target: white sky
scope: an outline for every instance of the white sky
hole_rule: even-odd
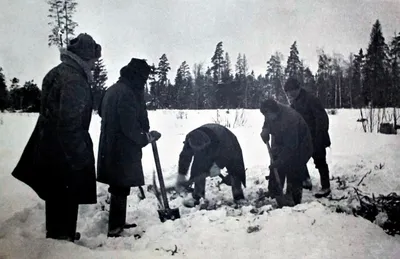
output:
[[[276,50],[285,54],[285,63],[291,44],[297,39],[300,56],[314,73],[317,67],[317,48],[323,48],[327,53],[338,52],[347,58],[350,52],[355,52],[368,46],[370,30],[377,18],[381,21],[386,42],[390,41],[395,31],[400,32],[400,0],[228,0],[139,0],[135,1],[119,0],[78,0],[77,12],[73,18],[78,24],[76,35],[81,32],[88,32],[103,47],[103,57],[108,73],[109,78],[107,86],[118,80],[120,68],[128,63],[132,57],[145,58],[151,63],[157,64],[162,54],[166,53],[172,67],[169,76],[173,83],[178,66],[186,60],[192,69],[195,63],[204,62],[205,66],[209,65],[217,43],[222,40],[224,49],[230,54],[233,70],[238,53],[245,53],[250,67],[257,74],[265,74],[267,61]],[[4,70],[8,83],[11,78],[16,77],[23,82],[33,79],[40,86],[47,71],[60,62],[57,47],[48,47],[47,40],[50,29],[47,23],[48,6],[45,0],[0,0],[0,65]]]

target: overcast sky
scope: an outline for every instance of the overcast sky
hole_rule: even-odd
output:
[[[204,62],[205,66],[209,65],[217,43],[222,40],[224,49],[230,54],[233,70],[238,53],[246,53],[249,66],[257,75],[266,71],[266,62],[274,52],[279,51],[285,55],[285,63],[291,45],[296,39],[301,58],[314,72],[317,66],[317,48],[323,48],[328,53],[335,51],[343,54],[347,58],[350,52],[358,52],[359,48],[365,49],[368,45],[371,28],[376,19],[380,19],[386,41],[390,40],[396,31],[400,32],[400,0],[228,0],[139,0],[135,1],[121,0],[78,0],[77,12],[73,18],[79,25],[76,30],[76,35],[81,32],[88,32],[103,47],[103,58],[109,74],[108,86],[118,79],[120,68],[129,62],[132,57],[144,58],[157,65],[160,56],[165,52],[171,64],[170,78],[174,79],[178,66],[186,60],[192,68],[194,63]],[[59,54],[56,46],[48,47],[47,40],[50,29],[47,23],[48,6],[45,0],[1,0],[0,27],[0,65],[4,70],[8,83],[11,78],[16,77],[23,82],[33,79],[40,86],[43,78],[48,70],[59,63]]]

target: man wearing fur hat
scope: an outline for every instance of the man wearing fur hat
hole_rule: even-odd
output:
[[[200,203],[199,199],[205,196],[205,189],[206,177],[210,176],[212,177],[220,175],[220,170],[226,167],[228,175],[224,181],[226,184],[231,185],[233,198],[237,201],[244,199],[242,184],[246,188],[246,176],[241,147],[235,135],[228,129],[222,125],[210,123],[197,128],[187,134],[184,143],[183,149],[179,155],[178,174],[176,184],[177,191],[181,191],[183,187],[188,184],[186,177],[190,164],[193,158],[189,183],[194,182],[194,191],[191,196],[183,202],[186,207],[193,207]]]
[[[314,152],[312,156],[314,161],[315,167],[318,169],[320,176],[321,189],[314,195],[318,198],[325,197],[329,195],[331,191],[329,177],[329,169],[326,160],[326,148],[331,145],[329,133],[328,134],[329,126],[329,118],[320,101],[315,97],[300,87],[300,83],[294,78],[289,78],[285,84],[284,89],[293,109],[300,113],[308,125],[312,136]]]
[[[108,234],[109,237],[119,237],[125,228],[135,227],[135,224],[126,224],[127,197],[130,193],[130,187],[141,186],[145,184],[142,166],[142,148],[151,142],[158,140],[162,135],[156,131],[149,131],[150,127],[144,97],[145,85],[151,70],[150,66],[144,60],[132,58],[130,62],[120,70],[120,77],[117,83],[108,88],[102,100],[99,110],[99,114],[102,118],[101,125],[101,130],[98,153],[97,176],[97,180],[110,186],[108,190],[111,194]]]
[[[44,78],[42,85],[41,107],[38,121],[18,163],[12,174],[16,178],[27,184],[45,201],[46,221],[46,237],[49,238],[73,241],[79,238],[79,233],[76,233],[78,210],[78,204],[93,204],[97,202],[96,188],[95,163],[93,151],[93,146],[89,131],[92,113],[92,97],[90,85],[92,81],[91,69],[93,69],[95,61],[101,57],[101,46],[95,42],[89,34],[81,34],[72,39],[66,49],[61,49],[61,63],[49,71]]]
[[[262,102],[260,109],[261,113],[265,116],[265,120],[261,134],[261,137],[265,143],[269,142],[269,135],[272,135],[271,146],[273,161],[269,167],[271,172],[276,168],[279,175],[279,179],[282,186],[278,186],[278,182],[275,178],[275,173],[270,173],[268,188],[270,197],[276,198],[279,206],[292,206],[301,203],[302,197],[302,183],[305,178],[305,171],[306,165],[312,154],[313,149],[311,135],[308,126],[300,114],[288,106],[279,103],[272,99],[268,99]],[[284,197],[282,189],[286,177],[287,179],[286,195]]]

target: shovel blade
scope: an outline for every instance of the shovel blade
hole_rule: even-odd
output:
[[[159,210],[158,211],[159,218],[162,223],[163,223],[168,220],[172,220],[179,219],[180,217],[180,213],[178,208],[174,208],[176,209]]]

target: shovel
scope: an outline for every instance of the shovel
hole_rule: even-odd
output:
[[[158,214],[161,222],[165,222],[167,220],[174,220],[180,218],[180,215],[179,208],[171,209],[168,202],[164,181],[161,169],[160,163],[156,141],[151,142],[151,143],[155,161],[158,178],[160,186],[161,193],[163,204],[161,204],[163,208],[158,210]],[[155,189],[157,189],[155,185]]]
[[[281,207],[285,205],[289,205],[285,198],[283,194],[283,186],[280,180],[280,177],[276,168],[274,168],[273,171],[276,183],[279,189],[280,195],[275,197],[279,207]],[[269,142],[266,143],[271,163],[273,162],[273,158],[270,145]]]
[[[275,178],[276,181],[279,189],[281,191],[283,191],[283,187],[280,181],[280,178],[278,172],[276,168],[274,168],[273,171]],[[273,161],[273,157],[271,149],[269,142],[266,143],[268,151],[270,158],[271,164]],[[266,177],[267,181],[269,177]]]

